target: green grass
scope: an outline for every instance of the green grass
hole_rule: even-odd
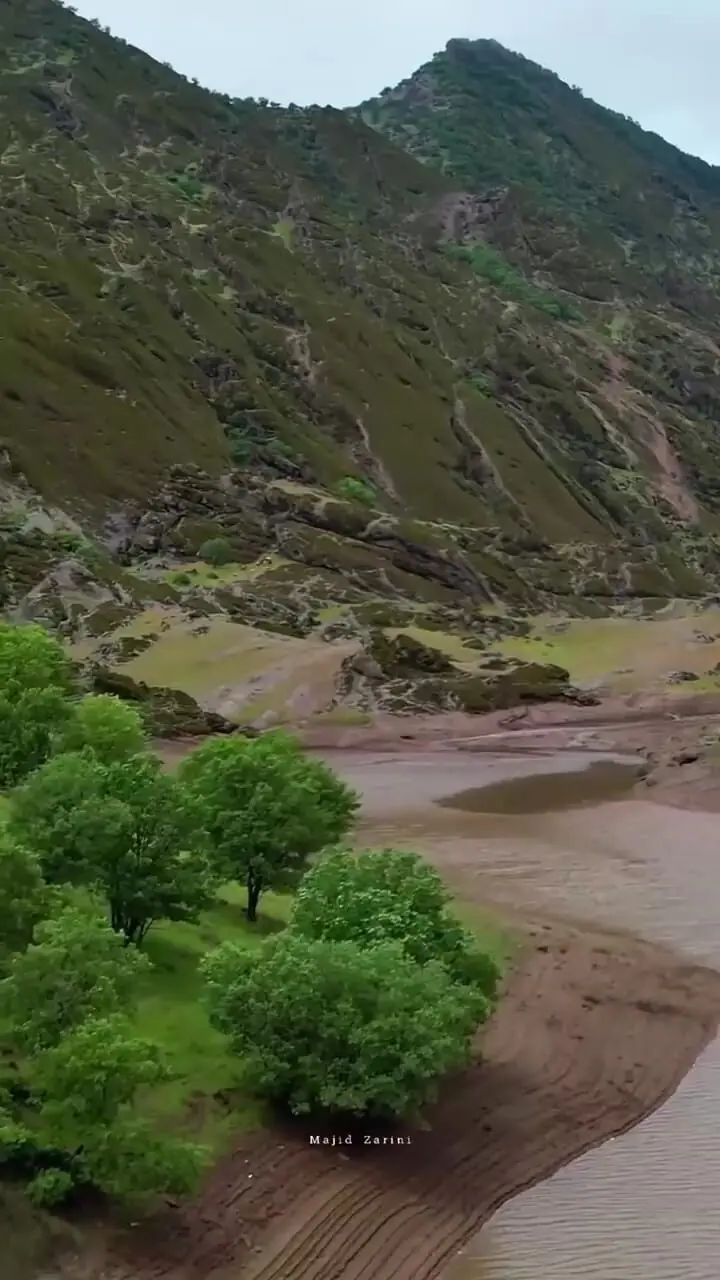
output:
[[[162,1047],[171,1073],[169,1079],[138,1097],[139,1112],[166,1128],[183,1133],[207,1144],[217,1156],[231,1143],[233,1136],[259,1127],[267,1120],[267,1111],[243,1087],[243,1062],[230,1052],[224,1037],[212,1028],[203,1001],[203,985],[198,969],[203,956],[210,950],[230,940],[254,950],[289,922],[293,897],[270,893],[261,898],[259,920],[252,926],[244,916],[245,890],[234,883],[223,886],[213,907],[202,914],[197,924],[161,922],[150,931],[145,948],[153,967],[144,984],[136,1020],[137,1031]],[[503,967],[509,966],[516,948],[515,937],[494,914],[460,902],[453,907],[459,918]],[[0,795],[0,825],[7,817],[11,800]]]
[[[509,968],[520,944],[520,939],[516,934],[495,912],[470,904],[459,901],[452,901],[452,911],[467,929],[473,933],[479,945],[491,955],[505,971]]]
[[[532,634],[527,637],[506,637],[493,646],[506,655],[520,660],[553,663],[568,669],[572,679],[585,680],[603,676],[617,669],[630,665],[639,648],[647,644],[652,637],[644,621],[630,618],[613,618],[599,620],[569,620],[565,632],[553,632],[551,620],[538,619]]]
[[[358,708],[339,706],[317,713],[313,718],[313,723],[333,725],[344,727],[351,727],[366,726],[372,724],[372,715]]]
[[[245,892],[237,885],[226,885],[213,908],[203,914],[198,924],[170,923],[156,926],[147,938],[146,951],[154,966],[139,1006],[138,1030],[163,1046],[172,1075],[170,1080],[147,1092],[140,1102],[143,1113],[195,1134],[215,1150],[221,1149],[233,1133],[261,1125],[264,1113],[242,1090],[242,1062],[232,1055],[223,1036],[211,1028],[202,999],[202,985],[198,967],[203,955],[229,939],[255,949],[268,935],[282,928],[289,917],[291,898],[270,894],[261,900],[258,924],[250,926],[244,915]]]
[[[262,576],[281,562],[279,557],[265,557],[250,565],[233,561],[220,566],[214,566],[204,561],[198,561],[166,572],[165,580],[170,586],[216,587],[235,582],[251,582]],[[188,577],[191,583],[185,582]]]

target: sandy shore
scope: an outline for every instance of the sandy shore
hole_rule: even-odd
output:
[[[113,1279],[234,1280],[240,1272],[245,1280],[433,1280],[502,1202],[546,1177],[579,1154],[636,1124],[669,1096],[715,1032],[720,1014],[720,974],[679,960],[669,951],[623,934],[578,929],[526,911],[519,921],[525,939],[501,1005],[482,1040],[482,1056],[471,1070],[446,1087],[424,1126],[404,1130],[412,1145],[366,1145],[359,1140],[335,1149],[313,1147],[300,1127],[250,1137],[211,1175],[199,1199],[138,1230]],[[367,771],[363,839],[418,801],[419,787],[426,801],[447,786],[448,777],[488,768],[461,751],[452,759],[425,760],[422,780],[414,752]],[[447,853],[448,843],[440,840],[433,856],[466,903],[488,903],[484,884]],[[361,756],[354,766],[364,778]]]

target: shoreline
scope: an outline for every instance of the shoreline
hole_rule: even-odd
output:
[[[347,1275],[359,1280],[436,1280],[498,1207],[591,1149],[637,1125],[670,1097],[714,1035],[720,1020],[720,973],[687,963],[660,947],[619,934],[581,933],[545,924],[536,927],[509,979],[507,992],[484,1037],[484,1058],[448,1086],[427,1117],[429,1127],[409,1130],[413,1145],[353,1148],[317,1147],[299,1125],[248,1136],[213,1172],[197,1201],[167,1213],[135,1233],[122,1275],[219,1279],[242,1267],[243,1280],[326,1280]]]
[[[493,909],[523,940],[501,1004],[482,1037],[484,1059],[445,1087],[439,1102],[426,1113],[427,1125],[411,1129],[412,1144],[353,1148],[312,1145],[299,1124],[241,1137],[231,1154],[213,1169],[200,1195],[190,1204],[174,1207],[115,1242],[105,1265],[116,1280],[271,1280],[426,1280],[453,1279],[453,1262],[498,1208],[591,1150],[637,1126],[671,1097],[720,1026],[720,973],[611,925],[573,924],[526,906],[515,919],[470,871],[452,863],[430,835],[422,848],[449,881],[459,906]],[[487,765],[465,748],[443,749],[428,737],[421,744],[398,740],[390,758],[382,748],[333,744],[345,772],[359,764],[364,781],[363,837],[377,838],[402,812],[403,790],[421,815],[447,786],[447,773],[483,772]],[[621,744],[594,741],[585,745],[596,750]],[[498,759],[515,754],[493,742]],[[568,742],[564,750],[578,752],[578,742]],[[392,757],[395,779],[387,780]]]

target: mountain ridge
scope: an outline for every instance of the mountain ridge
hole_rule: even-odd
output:
[[[5,55],[0,91],[9,140],[1,165],[3,310],[0,367],[2,469],[9,502],[61,507],[111,553],[194,555],[214,525],[232,532],[234,554],[243,562],[280,549],[304,570],[384,576],[389,537],[393,556],[424,563],[421,546],[466,565],[496,594],[528,600],[535,591],[606,600],[614,595],[699,594],[713,586],[720,504],[718,301],[714,202],[690,216],[678,192],[654,195],[643,221],[673,206],[675,222],[634,261],[604,222],[602,191],[586,224],[567,198],[553,223],[535,187],[515,180],[528,165],[523,139],[534,135],[537,72],[522,58],[493,45],[492,85],[506,85],[495,107],[498,137],[519,109],[505,81],[532,109],[516,141],[504,142],[506,176],[483,160],[485,178],[467,173],[467,111],[487,89],[462,44],[457,87],[457,41],[442,66],[442,118],[455,114],[455,149],[436,165],[395,144],[407,123],[404,90],[391,110],[281,109],[210,93],[50,0],[3,0],[0,19]],[[436,120],[413,104],[413,121],[423,123],[426,150],[436,148]],[[575,169],[563,165],[562,191],[584,189]],[[662,279],[652,273],[660,243],[669,259]],[[540,68],[544,94],[563,83]]]

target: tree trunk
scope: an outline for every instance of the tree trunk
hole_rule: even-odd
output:
[[[247,918],[249,922],[254,923],[257,921],[257,909],[260,896],[262,891],[260,882],[251,874],[248,874],[247,883]]]

